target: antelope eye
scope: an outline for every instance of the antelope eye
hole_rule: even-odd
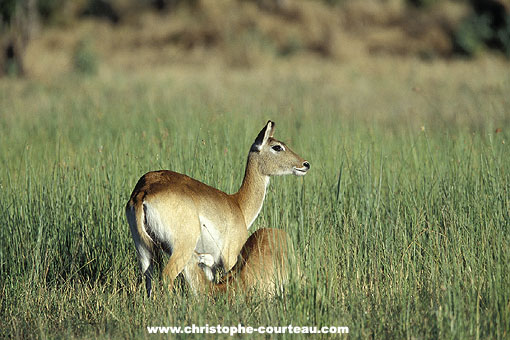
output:
[[[283,150],[283,148],[279,145],[276,145],[272,146],[272,149],[275,151],[279,152]]]

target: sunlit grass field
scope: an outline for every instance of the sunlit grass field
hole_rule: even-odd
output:
[[[0,80],[0,221],[0,336],[4,338],[156,338],[147,332],[146,326],[226,325],[267,326],[348,326],[351,332],[338,338],[409,339],[504,339],[510,337],[510,138],[510,70],[504,62],[483,59],[476,64],[385,60],[346,64],[290,63],[249,70],[210,68],[172,68],[140,74],[103,69],[99,76],[59,75],[50,79]],[[231,194],[239,189],[250,144],[268,119],[276,121],[276,135],[312,164],[305,178],[285,177],[273,178],[262,210],[251,231],[264,227],[282,228],[290,234],[304,278],[302,283],[294,282],[283,293],[271,299],[261,296],[233,299],[193,296],[186,288],[171,295],[156,277],[154,300],[146,299],[123,207],[139,177],[149,170],[170,169],[187,174]],[[287,334],[279,337],[297,339],[307,335]],[[159,335],[163,338],[186,337]]]

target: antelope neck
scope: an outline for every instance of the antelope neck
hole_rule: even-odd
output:
[[[266,192],[267,185],[269,184],[269,176],[263,175],[260,172],[255,160],[250,155],[247,162],[244,179],[238,192],[234,196],[243,214],[247,228],[250,227],[258,215],[262,207]]]

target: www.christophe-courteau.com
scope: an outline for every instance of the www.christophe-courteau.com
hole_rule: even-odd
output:
[[[218,325],[212,326],[207,324],[204,326],[198,326],[194,324],[190,326],[147,326],[147,330],[149,334],[228,334],[232,336],[238,334],[252,334],[256,333],[261,334],[349,334],[349,328],[344,326],[325,326],[321,327],[313,326],[297,326],[293,325],[283,326],[260,326],[256,327],[239,325],[235,326],[226,326]]]

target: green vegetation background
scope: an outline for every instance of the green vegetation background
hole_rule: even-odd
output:
[[[417,61],[388,61],[378,64],[378,72],[370,68],[309,65],[312,69],[230,71],[179,69],[139,74],[111,73],[107,76],[90,77],[74,74],[59,76],[58,81],[14,80],[0,82],[0,185],[2,196],[0,203],[0,325],[2,338],[96,338],[149,337],[145,326],[196,325],[286,325],[349,326],[349,338],[507,338],[510,324],[509,215],[510,207],[509,98],[509,72],[493,61],[467,75],[471,65],[428,64]],[[123,208],[138,178],[147,171],[166,168],[179,171],[231,193],[240,185],[249,146],[267,119],[276,121],[276,135],[311,162],[311,172],[303,178],[283,177],[273,179],[262,211],[251,230],[263,227],[283,228],[291,235],[305,279],[300,286],[296,281],[272,301],[260,296],[233,301],[194,296],[185,289],[172,295],[155,279],[155,300],[146,301]]]

